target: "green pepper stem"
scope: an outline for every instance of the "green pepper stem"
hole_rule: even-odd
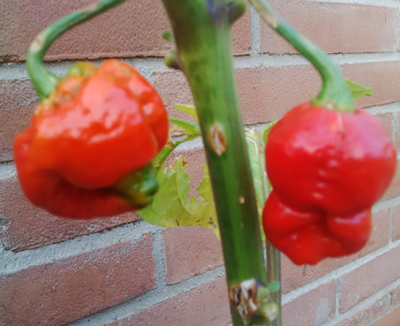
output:
[[[227,282],[230,293],[244,281],[255,279],[266,284],[266,273],[256,199],[244,133],[232,58],[231,24],[243,7],[244,2],[227,0],[162,0],[173,28],[179,61],[191,88],[199,119],[212,186],[221,235],[221,241],[223,249]],[[235,305],[231,300],[232,321],[235,326],[243,326],[244,321]]]
[[[354,102],[339,69],[329,57],[327,54],[305,37],[295,30],[273,11],[269,5],[265,0],[249,0],[265,22],[291,44],[317,69],[322,78],[322,88],[316,98],[312,100],[315,105],[327,107],[329,109],[340,111],[355,112]]]
[[[38,34],[28,50],[26,63],[30,77],[37,92],[41,100],[47,97],[54,89],[58,81],[58,77],[51,73],[44,65],[43,58],[47,50],[56,39],[65,32],[77,25],[113,7],[125,1],[126,0],[100,0],[100,1],[85,8],[74,12],[58,20],[46,28]]]

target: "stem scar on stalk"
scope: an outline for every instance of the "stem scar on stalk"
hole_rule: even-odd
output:
[[[226,137],[225,136],[223,132],[221,127],[216,123],[214,122],[211,126],[210,128],[209,135],[210,144],[213,150],[218,156],[222,156],[222,154],[226,151],[227,145]]]
[[[278,305],[271,301],[270,295],[268,289],[260,280],[254,279],[246,280],[237,285],[230,286],[229,297],[232,305],[238,312],[246,325],[255,325],[254,323],[258,321],[262,322],[266,320],[271,321],[275,320],[278,314]]]

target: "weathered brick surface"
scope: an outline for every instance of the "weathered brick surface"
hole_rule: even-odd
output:
[[[400,308],[398,308],[377,322],[372,325],[374,326],[398,326],[400,322]]]
[[[320,86],[320,79],[314,69],[308,65],[261,68],[238,68],[236,72],[240,100],[245,124],[265,123],[281,117],[292,108],[307,101],[318,93]],[[366,64],[349,64],[343,65],[343,72],[346,77],[367,87],[374,87],[374,96],[364,98],[357,101],[357,105],[363,107],[391,103],[400,100],[400,94],[396,85],[400,84],[400,61],[391,61],[389,62],[374,62]],[[155,73],[154,84],[160,93],[171,115],[180,118],[187,116],[171,108],[173,103],[184,103],[193,104],[189,88],[183,74],[178,72]],[[383,118],[385,123],[388,118]]]
[[[142,294],[155,286],[155,269],[152,254],[152,235],[146,235],[141,240],[122,242],[107,248],[95,250],[76,256],[56,261],[52,263],[26,269],[11,275],[0,276],[0,325],[15,326],[62,325],[131,299]]]
[[[391,300],[390,303],[391,304],[391,308],[397,308],[400,304],[400,287],[398,287],[390,291]]]
[[[373,62],[353,64],[346,64],[342,65],[344,78],[345,77],[366,87],[372,87],[374,90],[374,94],[360,99],[356,101],[357,105],[361,107],[367,107],[377,105],[381,105],[395,102],[400,100],[400,93],[397,86],[400,84],[400,61],[385,61],[381,62]]]
[[[156,305],[146,310],[137,313],[125,319],[113,323],[107,326],[149,326],[147,325],[158,326],[186,325],[195,326],[223,326],[230,323],[230,315],[226,285],[224,277],[208,283],[181,295]]]
[[[358,312],[354,315],[341,323],[337,326],[366,326],[381,316],[387,311],[389,307],[389,302],[388,297],[389,296],[385,295],[365,308]]]
[[[164,56],[172,46],[158,36],[162,31],[171,29],[160,0],[138,0],[136,1],[128,1],[98,17],[68,32],[57,40],[46,56],[47,60],[82,59],[92,59],[108,57]],[[41,0],[35,1],[20,0],[5,2],[2,7],[2,14],[0,18],[0,25],[2,29],[0,36],[0,61],[18,61],[25,60],[25,55],[30,43],[41,30],[57,19],[73,11],[92,4],[92,0],[71,1]],[[250,20],[250,14],[248,13],[235,24],[233,33],[235,54],[241,55],[248,54],[251,43]]]
[[[398,160],[396,169],[395,174],[388,189],[386,191],[381,199],[381,201],[393,198],[400,195],[400,165]]]
[[[400,247],[397,247],[365,264],[341,277],[341,285],[340,312],[344,312],[391,283],[400,277],[400,270],[398,267],[398,259],[400,252]]]
[[[56,217],[39,208],[34,207],[24,196],[21,190],[17,179],[0,180],[0,238],[7,249],[19,251],[20,250],[35,248],[77,237],[81,235],[97,232],[139,219],[136,213],[128,213],[110,218],[99,218],[91,220],[76,220]]]
[[[369,240],[366,246],[359,252],[353,255],[336,259],[326,259],[314,266],[307,265],[299,266],[294,264],[284,255],[282,255],[282,288],[283,292],[288,292],[298,287],[311,282],[335,270],[336,269],[387,245],[389,241],[390,219],[390,209],[384,209],[373,214],[372,221],[372,232]]]
[[[387,52],[393,52],[396,46],[396,10],[393,8],[352,4],[325,3],[302,0],[271,0],[271,5],[286,21],[328,53]],[[261,23],[261,51],[273,54],[290,53],[296,53],[295,49],[269,28],[266,24]],[[313,19],[304,19],[310,17]]]
[[[335,280],[323,285],[295,299],[284,306],[282,311],[283,317],[283,326],[308,326],[312,325],[317,326],[322,325],[330,320],[335,316],[336,302],[336,284]]]
[[[0,140],[0,162],[9,161],[13,160],[12,148],[14,137],[28,126],[34,109],[38,103],[38,97],[30,81],[25,79],[26,80],[0,80]]]
[[[170,229],[163,231],[163,235],[165,243],[167,270],[167,284],[173,284],[177,283],[196,275],[201,274],[222,265],[223,263],[221,244],[211,229],[207,229],[202,227],[181,227],[176,229]]]
[[[275,67],[269,68],[241,68],[236,70],[236,75],[238,84],[239,94],[243,115],[244,123],[248,124],[265,123],[280,118],[288,111],[295,106],[308,101],[311,97],[316,95],[320,86],[320,78],[310,65],[300,65],[298,66]],[[167,72],[165,73],[159,73],[154,76],[154,84],[162,97],[164,102],[169,109],[172,116],[180,118],[187,116],[171,108],[173,103],[193,103],[187,83],[181,72]]]
[[[400,205],[399,205],[392,207],[392,240],[395,241],[400,239]]]
[[[389,112],[387,113],[381,113],[376,115],[377,118],[379,119],[383,126],[387,134],[392,138],[393,138],[393,113]]]

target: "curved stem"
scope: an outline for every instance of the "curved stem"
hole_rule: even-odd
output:
[[[43,62],[43,58],[50,45],[61,35],[68,30],[77,25],[109,9],[125,1],[126,0],[100,0],[100,1],[85,8],[74,12],[58,20],[50,25],[37,35],[35,39],[30,46],[27,55],[27,60],[26,62],[29,74],[35,88],[41,100],[50,94],[53,90],[58,82],[58,78],[45,68]]]
[[[295,30],[278,15],[272,10],[265,0],[249,0],[265,22],[298,50],[305,58],[309,60],[318,71],[322,78],[322,89],[315,99],[313,100],[316,105],[322,105],[330,109],[341,111],[354,112],[355,109],[353,100],[340,71],[336,65],[331,60],[327,54],[305,37]]]

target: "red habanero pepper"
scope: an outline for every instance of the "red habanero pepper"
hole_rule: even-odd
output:
[[[14,146],[15,161],[21,186],[27,198],[35,205],[45,209],[58,216],[74,218],[89,218],[114,215],[139,208],[149,203],[158,185],[147,176],[152,173],[151,161],[166,143],[168,136],[168,119],[166,110],[157,92],[134,68],[120,61],[108,60],[99,67],[87,62],[78,63],[73,66],[67,76],[60,80],[52,93],[44,99],[34,113],[30,126],[15,139]]]
[[[270,131],[265,152],[268,177],[273,187],[263,212],[263,226],[267,237],[272,244],[284,253],[296,264],[315,264],[325,257],[338,257],[351,254],[361,249],[367,242],[371,229],[370,213],[371,207],[383,194],[393,177],[396,165],[396,153],[391,139],[385,132],[378,119],[362,109],[357,109],[354,113],[329,110],[306,103],[295,108],[286,114]]]

